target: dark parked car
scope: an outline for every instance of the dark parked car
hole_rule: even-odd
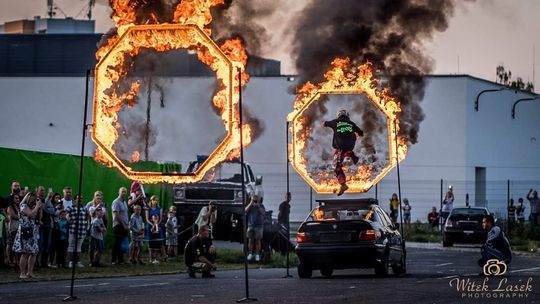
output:
[[[343,199],[341,200],[327,200],[319,201],[319,207],[313,209],[307,218],[300,226],[297,233],[297,240],[296,252],[299,259],[298,274],[300,278],[311,278],[313,270],[319,269],[323,276],[331,276],[334,269],[361,268],[374,268],[377,275],[387,276],[390,266],[395,274],[405,273],[406,254],[404,242],[396,226],[392,224],[390,219],[375,199]]]
[[[482,220],[486,215],[490,214],[487,208],[479,207],[466,207],[462,208],[454,208],[445,222],[443,230],[443,246],[448,247],[453,246],[454,243],[468,243],[477,244],[485,243],[487,236],[487,231],[483,230],[482,225]]]

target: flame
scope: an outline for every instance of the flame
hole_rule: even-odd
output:
[[[108,38],[95,54],[98,61],[95,72],[94,113],[94,121],[92,137],[97,146],[95,158],[106,165],[115,166],[130,179],[148,184],[164,182],[169,183],[188,183],[200,181],[206,172],[224,160],[238,157],[240,149],[240,135],[239,128],[240,118],[238,109],[240,89],[239,82],[244,86],[250,80],[245,68],[248,56],[242,41],[236,38],[227,40],[218,46],[210,37],[211,31],[207,27],[212,20],[210,9],[216,5],[223,4],[225,0],[183,0],[176,7],[172,24],[150,24],[156,22],[157,18],[150,18],[146,25],[136,25],[137,16],[135,9],[129,0],[112,0],[111,5],[114,12],[112,17],[117,27],[116,34]],[[118,131],[121,127],[118,121],[118,113],[125,105],[133,107],[141,84],[136,80],[126,86],[125,82],[130,68],[130,59],[136,56],[142,48],[150,48],[159,53],[177,49],[186,49],[195,50],[200,61],[209,66],[216,74],[218,87],[212,101],[223,122],[228,134],[194,175],[164,175],[158,172],[135,172],[116,156],[113,147],[118,138]],[[251,143],[252,135],[251,128],[247,123],[242,126],[244,147]],[[132,156],[132,161],[138,161],[139,154],[136,150]]]
[[[335,94],[365,94],[376,107],[386,116],[388,132],[389,156],[389,165],[377,173],[374,168],[364,165],[345,168],[349,188],[348,192],[365,192],[378,182],[400,161],[406,157],[408,147],[404,138],[398,137],[396,142],[396,137],[399,132],[399,121],[397,117],[401,110],[399,101],[391,96],[387,88],[379,89],[381,82],[373,77],[374,70],[372,64],[368,62],[359,66],[352,66],[349,58],[337,58],[332,63],[332,68],[324,74],[326,80],[318,84],[308,82],[297,90],[297,96],[294,103],[294,111],[289,114],[287,118],[290,123],[289,129],[292,135],[292,140],[288,147],[290,160],[293,167],[311,186],[317,193],[335,193],[339,186],[333,172],[324,172],[316,174],[308,170],[307,163],[304,153],[308,147],[308,140],[313,130],[307,118],[303,114],[311,105],[319,100],[322,95]],[[396,149],[398,157],[396,159]]]
[[[111,8],[113,9],[113,13],[111,17],[115,23],[116,27],[135,24],[137,15],[136,16],[136,11],[134,7],[134,4],[132,0],[112,0],[111,3]]]
[[[226,3],[224,0],[182,0],[178,5],[174,14],[173,19],[175,23],[184,24],[195,24],[200,28],[205,30],[210,37],[210,33],[211,34],[209,29],[205,29],[206,26],[212,22],[212,16],[209,10],[214,6]]]

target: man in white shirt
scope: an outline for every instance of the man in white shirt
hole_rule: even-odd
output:
[[[72,191],[71,187],[66,186],[63,190],[63,195],[62,202],[64,209],[68,213],[70,208],[71,209],[73,205],[72,196]]]

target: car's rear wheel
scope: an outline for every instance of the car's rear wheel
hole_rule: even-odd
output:
[[[322,275],[326,277],[331,277],[333,273],[333,269],[330,267],[324,267],[320,269],[321,276]]]
[[[311,278],[312,276],[312,269],[306,263],[300,262],[297,269],[298,271],[298,276],[301,278]]]
[[[405,253],[403,253],[401,257],[400,263],[392,266],[392,270],[395,275],[401,275],[405,273],[406,271],[406,260]]]
[[[375,269],[375,275],[381,277],[383,277],[388,276],[389,266],[389,254],[387,249],[386,251],[382,258],[380,262],[376,262]]]

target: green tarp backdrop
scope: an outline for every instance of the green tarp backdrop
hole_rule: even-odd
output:
[[[33,192],[37,186],[41,185],[45,187],[46,191],[50,188],[61,194],[64,187],[69,185],[73,190],[73,196],[78,192],[80,161],[80,156],[0,148],[0,195],[4,196],[9,194],[11,182],[16,179],[24,189],[25,185]],[[116,169],[107,167],[97,162],[92,157],[85,157],[84,162],[82,195],[85,203],[92,200],[94,192],[98,190],[102,191],[109,213],[111,203],[118,195],[119,188],[123,186],[129,190],[131,182]],[[172,205],[172,188],[168,185],[144,185],[144,189],[148,198],[152,195],[158,195],[161,208],[167,208]],[[160,167],[156,164],[155,168]]]

